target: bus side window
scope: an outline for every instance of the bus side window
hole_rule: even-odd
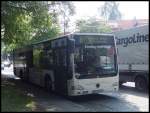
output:
[[[60,65],[60,61],[58,60],[60,59],[59,56],[60,58],[59,54],[59,50],[57,48],[55,51],[55,57],[54,55],[55,59],[55,65],[59,66]]]
[[[44,50],[41,56],[40,60],[41,62],[40,63],[42,66],[42,68],[46,69],[50,69],[48,68],[52,67],[53,63],[53,55],[52,57],[53,53],[52,55],[52,50]]]
[[[47,54],[50,65],[53,65],[53,53],[52,49],[48,51],[47,50]]]
[[[34,48],[33,53],[33,66],[37,68],[40,68],[40,66],[41,60],[40,62],[41,58],[40,59],[41,55],[42,49],[38,48]]]
[[[59,61],[61,66],[66,66],[67,65],[66,60],[66,50],[67,49],[64,48],[60,49],[59,54],[60,58],[59,56]]]
[[[66,49],[63,48],[59,49],[61,48],[54,50],[54,64],[58,66],[66,66],[67,65],[66,58]]]
[[[28,51],[27,54],[27,64],[29,67],[33,67],[33,51]]]

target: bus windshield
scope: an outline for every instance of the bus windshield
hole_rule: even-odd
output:
[[[115,49],[113,45],[86,45],[82,46],[79,46],[75,48],[74,60],[75,62],[75,74],[80,76],[77,78],[84,78],[85,76],[88,77],[88,76],[90,77],[105,76],[116,75],[115,58]]]

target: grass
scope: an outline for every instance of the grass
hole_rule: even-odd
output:
[[[13,112],[23,112],[32,111],[36,111],[37,108],[35,107],[37,107],[36,102],[35,102],[33,97],[29,96],[28,96],[22,91],[18,88],[17,87],[15,84],[7,81],[5,81],[1,83],[1,107],[2,112],[8,112],[6,111]]]

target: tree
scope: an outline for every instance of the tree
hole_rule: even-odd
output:
[[[64,25],[64,35],[66,33],[66,29],[69,27],[69,23],[70,19],[69,16],[71,16],[75,14],[75,6],[70,2],[63,2],[63,6],[61,11],[63,15]]]
[[[104,33],[111,32],[111,28],[108,26],[103,22],[97,21],[96,18],[93,17],[86,20],[86,19],[77,20],[76,25],[78,31],[76,32],[82,32],[97,33]]]
[[[106,20],[116,20],[121,19],[121,14],[118,8],[119,4],[118,2],[118,4],[115,2],[105,2],[105,3],[102,8],[98,9],[102,11],[100,11],[101,15],[101,16],[105,17]]]
[[[1,18],[2,16],[1,25],[1,41],[4,42],[5,47],[7,51],[11,51],[15,48],[32,43],[38,41],[44,40],[48,38],[56,37],[59,33],[60,31],[60,27],[58,23],[58,17],[60,14],[64,15],[64,28],[66,29],[69,19],[69,15],[70,15],[74,14],[74,6],[69,2],[65,2],[45,1],[4,1],[2,2],[1,13]]]
[[[73,3],[72,2],[64,1],[62,2],[51,2],[52,5],[53,3],[53,8],[51,10],[52,13],[56,15],[60,15],[63,21],[64,35],[66,31],[66,30],[69,26],[70,16],[73,16],[75,13],[75,7]]]
[[[49,9],[48,3],[44,1],[42,2],[34,1],[36,2],[31,1],[27,2],[21,1],[4,1],[2,2],[1,13],[1,18],[2,16],[1,25],[1,32],[2,38],[1,36],[1,41],[4,42],[6,49],[9,51],[17,47],[20,47],[27,44],[31,43],[35,41],[53,37],[57,35],[59,31],[59,27],[57,23],[58,22],[54,23],[52,22],[53,18],[52,17],[48,12],[48,7]]]

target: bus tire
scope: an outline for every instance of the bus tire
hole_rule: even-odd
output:
[[[122,85],[124,82],[123,81],[119,81],[119,86],[123,86]]]
[[[29,80],[29,70],[25,70],[25,74],[24,72],[25,76],[25,81],[28,82]]]
[[[20,69],[19,76],[21,79],[22,81],[24,79],[23,75],[23,71],[21,70]]]
[[[16,70],[16,68],[14,68],[14,75],[16,76],[17,75]]]
[[[135,86],[138,91],[145,91],[147,88],[147,82],[145,78],[143,77],[137,77],[135,80]]]
[[[50,77],[48,76],[46,76],[45,79],[45,89],[49,92],[53,91],[52,90],[52,81]]]

